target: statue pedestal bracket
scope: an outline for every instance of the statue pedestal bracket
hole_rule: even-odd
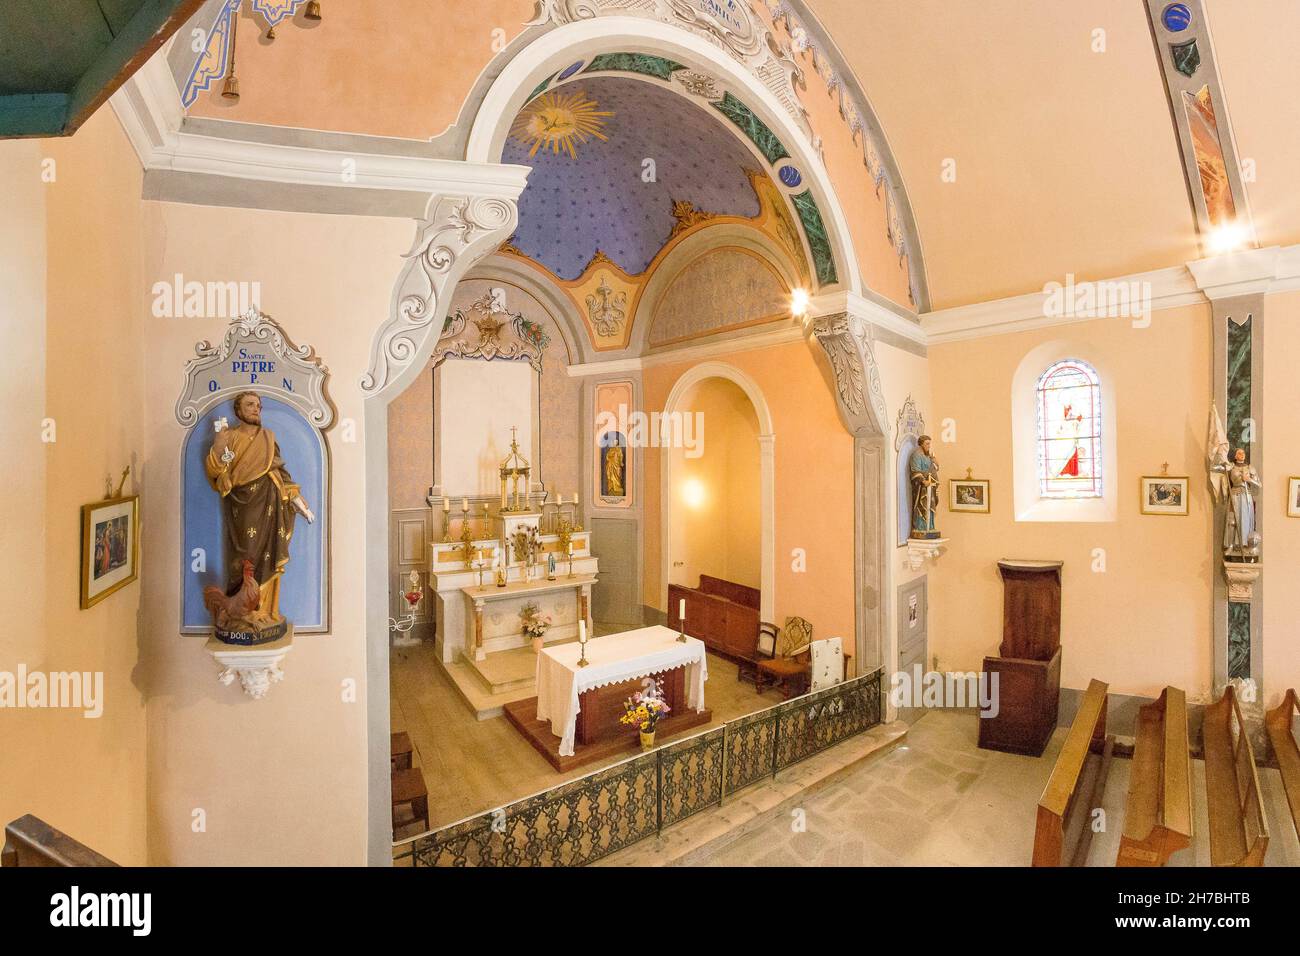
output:
[[[247,695],[256,700],[264,698],[272,685],[284,679],[284,674],[280,666],[292,648],[293,628],[289,623],[285,636],[273,642],[257,645],[241,646],[224,643],[213,637],[206,642],[205,648],[222,668],[217,679],[227,687],[237,679]]]
[[[1238,562],[1225,561],[1223,566],[1228,585],[1228,602],[1250,603],[1253,597],[1253,590],[1255,582],[1259,579],[1262,573],[1262,563]]]
[[[922,539],[909,538],[907,542],[907,567],[913,571],[921,571],[927,561],[936,561],[946,550],[946,544],[951,540],[944,538]]]

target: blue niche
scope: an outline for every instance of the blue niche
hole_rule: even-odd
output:
[[[288,471],[317,519],[310,524],[300,514],[295,520],[290,556],[281,587],[280,610],[298,633],[328,630],[327,597],[324,581],[325,549],[328,540],[327,459],[323,436],[297,409],[261,392],[263,424],[274,433]],[[182,456],[182,630],[186,633],[210,632],[212,620],[203,603],[202,589],[208,584],[226,586],[220,498],[207,482],[203,463],[214,437],[213,422],[222,417],[233,423],[237,421],[230,401],[221,401],[204,412],[186,436]],[[199,573],[192,571],[194,549],[203,548],[206,555],[206,571]]]

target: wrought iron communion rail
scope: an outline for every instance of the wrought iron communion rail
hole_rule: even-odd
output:
[[[711,807],[718,806],[730,795],[879,724],[882,718],[881,669],[827,689],[797,697],[688,738],[665,745],[513,803],[395,844],[395,863],[419,866],[579,866],[592,863]]]

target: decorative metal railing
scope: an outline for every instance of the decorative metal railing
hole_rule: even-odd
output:
[[[395,844],[395,863],[417,866],[579,866],[594,862],[708,808],[720,805],[728,796],[881,723],[882,713],[881,670],[741,717],[717,728],[662,746],[506,806]]]

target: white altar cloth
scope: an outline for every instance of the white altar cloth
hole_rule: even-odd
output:
[[[582,655],[581,644],[574,642],[543,649],[538,655],[536,681],[538,695],[537,716],[539,720],[550,720],[553,733],[561,738],[560,756],[572,756],[574,752],[576,721],[580,708],[580,694],[591,689],[686,666],[685,683],[687,704],[698,712],[704,710],[704,684],[707,679],[707,663],[705,646],[702,641],[688,636],[686,643],[678,642],[678,632],[662,626],[652,626],[589,640],[586,651],[588,666],[578,667],[577,662]]]

